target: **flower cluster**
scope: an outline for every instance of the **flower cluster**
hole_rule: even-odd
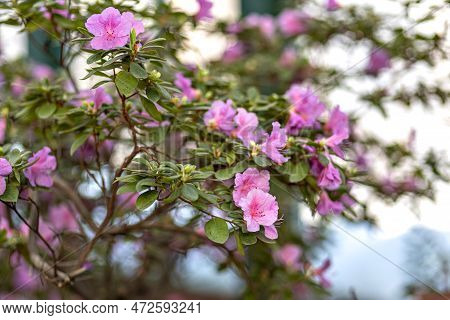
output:
[[[264,226],[264,233],[267,238],[272,239],[276,239],[278,234],[274,224],[278,217],[278,204],[275,197],[268,193],[270,188],[269,184],[270,176],[269,172],[265,170],[259,171],[254,168],[248,168],[242,173],[236,174],[233,195],[234,203],[244,211],[244,221],[246,222],[247,230],[251,232],[259,232],[260,226]]]
[[[237,111],[232,107],[233,102],[229,99],[225,102],[221,101],[214,101],[209,110],[205,113],[203,118],[205,124],[209,129],[218,130],[230,136],[239,138],[245,146],[253,148],[253,155],[258,149],[274,162],[280,165],[289,160],[280,152],[286,147],[287,141],[287,134],[285,129],[281,129],[279,122],[272,122],[272,132],[269,134],[258,128],[259,122],[256,114],[248,111],[242,108],[238,108]]]
[[[49,147],[45,147],[33,154],[33,155],[28,161],[31,165],[23,171],[25,176],[33,187],[51,187],[53,184],[53,180],[51,176],[52,171],[56,170],[56,159],[54,156],[50,155],[51,151]]]

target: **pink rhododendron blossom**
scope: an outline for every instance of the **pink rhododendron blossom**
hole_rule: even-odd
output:
[[[327,0],[325,6],[328,11],[335,11],[339,9],[340,7],[339,2],[338,4],[337,0]]]
[[[182,73],[179,72],[175,74],[175,79],[174,83],[182,92],[182,97],[184,97],[189,101],[191,101],[197,98],[197,91],[192,87],[192,83],[191,79],[185,77]]]
[[[11,84],[11,91],[14,96],[20,96],[25,92],[25,88],[27,84],[27,81],[24,79],[20,77],[16,77]]]
[[[41,7],[41,13],[42,11],[44,17],[49,20],[52,19],[52,15],[56,14],[59,15],[64,16],[62,17],[68,18],[70,14],[68,10],[66,9],[62,9],[50,8],[50,10],[49,11],[47,7],[43,7],[42,9]],[[57,0],[56,3],[61,6],[65,6],[65,1],[63,0]]]
[[[257,28],[267,39],[271,39],[274,35],[276,30],[276,25],[274,19],[271,15],[262,15],[255,13],[248,15],[245,19],[245,25],[248,27],[253,28]]]
[[[273,128],[271,133],[263,143],[261,146],[261,151],[274,162],[280,165],[281,164],[288,161],[288,158],[284,157],[279,151],[286,146],[287,140],[286,129],[280,129],[280,124],[277,122],[272,122],[272,128]]]
[[[213,4],[211,1],[207,0],[197,0],[198,6],[199,4],[199,9],[196,15],[195,16],[196,21],[200,21],[205,19],[209,19],[213,17],[211,11]]]
[[[310,164],[310,171],[313,176],[318,177],[321,173],[325,167],[320,161],[317,156],[312,156],[314,157],[311,157],[309,162]]]
[[[344,205],[339,201],[332,201],[329,197],[326,191],[322,191],[320,195],[319,201],[317,205],[317,210],[320,215],[336,214],[340,214],[344,209]]]
[[[241,32],[243,29],[243,28],[240,22],[236,22],[228,25],[226,29],[227,33],[233,34],[237,34]]]
[[[107,93],[106,92],[103,87],[100,87],[96,89],[95,90],[93,97],[94,108],[97,110],[104,104],[112,104],[113,102],[113,100],[111,96]]]
[[[131,12],[125,12],[123,13],[122,14],[122,20],[127,21],[130,23],[131,23],[131,28],[135,30],[136,35],[138,35],[142,33],[144,33],[145,30],[142,21],[136,20],[134,16]]]
[[[233,131],[233,135],[237,136],[247,147],[251,141],[256,141],[255,130],[257,129],[259,122],[256,114],[252,112],[248,112],[248,111],[242,108],[237,108],[237,114],[234,118],[234,121],[237,126],[237,128]]]
[[[286,9],[278,16],[278,23],[281,31],[284,35],[289,36],[294,36],[304,32],[307,30],[307,25],[308,15],[301,11],[294,9]]]
[[[12,279],[13,284],[14,288],[26,291],[33,291],[38,289],[42,287],[39,275],[36,271],[29,266],[27,264],[22,257],[15,253],[11,258],[12,262],[14,266],[14,271]]]
[[[321,266],[313,271],[314,275],[316,276],[319,281],[319,282],[324,288],[328,288],[331,286],[331,282],[326,278],[324,274],[328,270],[331,265],[331,261],[330,259],[326,259]]]
[[[260,189],[255,188],[250,191],[245,198],[241,199],[240,205],[244,213],[244,219],[247,225],[247,230],[251,232],[256,232],[260,230],[260,226],[265,226],[270,227],[276,222],[278,215],[278,204],[275,197],[264,191]]]
[[[274,240],[278,238],[278,232],[274,224],[270,226],[264,226],[264,233],[265,237],[269,239]]]
[[[350,132],[348,116],[339,109],[339,106],[336,106],[332,111],[329,119],[324,127],[325,131],[331,132],[331,136],[325,140],[327,146],[333,149],[337,155],[343,158],[345,156],[339,146],[343,141],[349,138],[349,134]]]
[[[75,152],[74,156],[79,159],[84,161],[85,163],[89,163],[95,159],[97,155],[96,148],[96,143],[94,137],[90,136],[82,146]],[[113,141],[109,140],[99,141],[97,148],[100,156],[104,156],[108,157],[112,150],[114,146]]]
[[[5,177],[12,173],[12,168],[9,162],[4,158],[0,158],[0,195],[3,195],[6,190],[6,181]]]
[[[304,127],[309,127],[313,126],[317,119],[325,110],[325,106],[310,88],[304,88],[299,85],[295,84],[290,87],[290,88],[285,95],[288,100],[293,106],[290,111],[289,119],[286,127],[289,134],[298,134],[299,130]]]
[[[33,66],[32,71],[32,77],[40,81],[45,79],[49,79],[54,76],[54,72],[52,68],[46,65],[40,64]]]
[[[142,22],[135,20],[133,14],[129,12],[122,14],[116,9],[112,7],[105,8],[101,14],[95,14],[89,17],[85,25],[89,32],[91,32],[94,36],[90,43],[93,49],[100,50],[109,50],[126,45],[129,40],[129,35],[133,27],[137,34],[143,33],[144,29]]]
[[[222,58],[224,62],[229,63],[233,62],[239,59],[243,56],[245,51],[245,47],[243,43],[239,41],[235,43],[227,47],[227,48],[223,54]]]
[[[261,190],[265,192],[269,192],[270,186],[269,187],[270,173],[266,170],[259,171],[255,168],[248,168],[242,173],[237,173],[235,177],[234,185],[233,198],[235,205],[239,206],[242,199],[246,197],[250,191],[256,188]]]
[[[33,155],[28,161],[28,163],[34,163],[23,171],[25,176],[33,187],[39,186],[46,187],[51,187],[53,184],[53,180],[51,176],[52,171],[56,170],[56,158],[50,154],[51,150],[49,147],[45,147],[33,154]]]
[[[297,271],[301,270],[301,265],[299,260],[302,254],[302,250],[298,246],[294,244],[286,244],[279,249],[275,251],[273,255],[276,262],[290,270]]]
[[[378,75],[379,72],[383,69],[390,68],[391,66],[390,57],[386,50],[381,49],[377,49],[371,52],[369,62],[366,68],[366,72],[369,74],[374,75]]]
[[[279,61],[280,65],[284,67],[290,67],[294,65],[297,59],[297,53],[295,49],[293,48],[286,48],[282,53],[282,54]]]
[[[230,134],[234,128],[234,124],[233,120],[236,113],[232,106],[232,100],[229,99],[225,102],[217,100],[213,102],[211,107],[204,115],[203,119],[206,126],[212,129],[217,129],[227,134]]]
[[[68,231],[74,231],[78,230],[78,224],[75,218],[76,214],[67,204],[61,204],[57,206],[53,206],[49,208],[49,220],[51,223],[52,229],[57,232]]]
[[[339,170],[336,169],[331,162],[322,170],[322,171],[318,178],[318,185],[323,188],[330,190],[334,190],[338,188],[342,182]]]

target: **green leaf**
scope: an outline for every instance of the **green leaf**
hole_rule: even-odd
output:
[[[271,165],[271,161],[266,157],[262,155],[259,155],[253,158],[253,159],[255,163],[256,164],[261,167],[266,167],[270,165]]]
[[[118,195],[132,192],[136,192],[136,185],[135,183],[131,183],[129,184],[125,184],[118,188],[117,193]]]
[[[133,75],[126,71],[122,71],[115,77],[115,82],[120,93],[126,96],[133,94],[138,84],[138,81]]]
[[[306,162],[302,162],[296,163],[288,162],[283,165],[284,166],[279,167],[279,171],[284,174],[288,175],[289,182],[293,183],[297,183],[301,181],[307,177],[309,170],[309,164]]]
[[[157,110],[156,106],[149,100],[142,96],[141,97],[141,101],[143,106],[146,111],[151,117],[157,121],[162,121],[162,117],[161,113]]]
[[[136,205],[137,209],[141,210],[145,210],[147,208],[155,202],[158,196],[158,192],[155,190],[151,190],[153,191],[148,191],[144,193],[140,194],[136,201]]]
[[[134,62],[133,61],[130,65],[130,71],[132,75],[138,79],[146,79],[148,76],[147,71],[142,67],[138,64]]]
[[[37,108],[36,111],[37,116],[42,119],[46,119],[50,117],[56,110],[56,105],[52,103],[47,103]]]
[[[8,183],[6,187],[6,189],[3,195],[0,196],[0,200],[6,202],[17,202],[19,194],[19,189],[17,184],[13,183]]]
[[[197,188],[194,185],[190,184],[184,184],[182,187],[181,192],[182,196],[188,200],[192,202],[194,202],[198,200],[199,196]]]
[[[147,88],[146,93],[147,96],[151,101],[155,103],[159,101],[160,97],[160,95],[158,91],[156,89],[152,88]]]
[[[11,150],[7,156],[7,158],[11,165],[14,166],[19,159],[20,159],[21,153],[19,149],[15,148],[16,149]]]
[[[89,137],[90,135],[90,133],[81,133],[83,134],[77,135],[77,136],[73,142],[70,149],[70,155],[72,156],[79,147],[84,144]]]
[[[87,64],[91,64],[101,59],[102,57],[105,53],[103,51],[99,51],[101,52],[98,52],[92,55],[88,58],[86,62]]]
[[[221,181],[230,179],[237,173],[243,172],[248,166],[247,162],[245,160],[238,163],[233,167],[231,167],[223,169],[218,170],[215,174],[215,176],[218,180],[222,180]]]
[[[252,245],[256,244],[257,240],[257,238],[255,234],[249,233],[243,233],[239,235],[243,244],[249,246],[247,245]]]
[[[205,225],[205,233],[208,238],[209,239],[214,242],[218,243],[223,244],[228,240],[229,236],[229,232],[227,223],[222,219],[218,218],[212,218],[212,219],[208,221]]]

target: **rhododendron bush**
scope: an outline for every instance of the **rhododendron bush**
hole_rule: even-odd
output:
[[[57,68],[23,60],[10,61],[2,59],[1,71],[0,168],[0,273],[0,290],[4,297],[158,298],[191,297],[195,288],[185,287],[180,262],[194,248],[210,254],[220,270],[233,270],[242,281],[244,290],[233,297],[264,298],[304,298],[325,296],[331,284],[326,273],[332,261],[323,257],[322,243],[327,237],[327,225],[339,217],[355,223],[377,223],[366,196],[357,196],[364,190],[390,203],[402,197],[433,198],[435,182],[446,179],[446,164],[431,150],[423,159],[416,154],[412,141],[386,143],[358,130],[358,115],[345,112],[341,101],[331,101],[320,87],[324,78],[332,81],[331,86],[347,89],[345,79],[358,76],[375,77],[389,69],[394,59],[410,66],[423,60],[430,64],[444,52],[439,36],[406,36],[381,49],[377,33],[388,28],[382,18],[368,8],[341,8],[337,1],[329,1],[318,11],[293,5],[276,17],[253,14],[234,24],[212,23],[211,1],[198,0],[198,11],[190,16],[163,2],[147,7],[132,1],[43,1],[19,0],[0,4],[2,24],[16,25],[33,40],[37,30],[44,31],[59,49],[56,56],[45,46],[40,47]],[[337,70],[310,64],[300,53],[306,48],[317,49],[341,35],[353,45],[365,42],[372,52],[362,75],[339,75]],[[234,37],[221,60],[199,66],[184,65],[177,57],[186,48],[187,28],[203,28],[206,24],[213,33]],[[385,113],[384,100],[409,101],[417,97],[425,103],[437,97],[445,101],[448,93],[441,87],[417,87],[413,91],[392,93],[383,88],[361,95],[362,100],[370,102]],[[311,213],[317,226],[308,226],[299,221],[298,209]],[[135,262],[117,261],[117,247],[126,245],[125,257]],[[85,65],[87,70],[80,80],[73,74]],[[375,167],[385,165],[384,174],[376,174]],[[403,34],[403,30],[391,29],[393,33]]]

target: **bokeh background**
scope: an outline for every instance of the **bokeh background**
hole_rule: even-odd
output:
[[[336,219],[336,224],[330,226],[330,238],[326,245],[326,256],[319,259],[330,258],[332,262],[329,277],[332,283],[331,291],[334,298],[349,298],[394,299],[407,298],[407,287],[419,279],[445,292],[449,292],[450,254],[450,186],[443,184],[438,186],[435,203],[429,200],[421,200],[416,203],[400,200],[394,206],[375,201],[371,211],[378,217],[378,227],[369,227],[364,224],[349,224],[344,220]],[[385,118],[378,111],[365,109],[361,126],[384,140],[408,140],[411,131],[416,131],[415,150],[420,153],[432,148],[450,155],[450,106],[436,103],[426,109],[413,104],[409,110],[393,106],[387,110],[390,118]],[[231,271],[218,272],[214,261],[202,250],[193,249],[179,266],[183,271],[186,284],[206,294],[210,292],[222,292],[224,296],[233,297],[243,290],[243,284]],[[207,61],[219,59],[227,46],[227,41],[223,36],[212,35],[206,30],[185,30],[190,48],[181,54],[180,59],[186,63],[203,64]],[[352,67],[357,60],[362,62],[354,67],[364,69],[367,51],[355,49],[350,52],[344,47],[335,46],[325,52],[311,53],[310,59],[344,69]],[[6,60],[29,55],[27,37],[14,27],[0,26],[1,54]],[[450,61],[439,61],[432,73],[421,70],[420,66],[408,71],[407,81],[412,85],[419,80],[430,84],[436,81],[446,81],[449,87]],[[243,6],[240,0],[214,0],[213,14],[216,19],[234,21],[241,16]],[[401,9],[395,1],[349,0],[339,0],[342,6],[355,4],[372,6],[376,12],[392,14]],[[354,111],[361,108],[353,94],[342,89],[329,92],[330,101],[338,101],[344,111]],[[437,11],[435,20],[416,26],[424,33],[442,30],[449,21],[450,7]],[[129,271],[133,270],[133,256],[128,254],[132,249],[125,243],[115,248],[114,259]],[[361,81],[352,83],[354,90],[363,90],[374,85],[374,81],[389,82],[389,73],[374,80]],[[196,0],[173,0],[174,5],[187,12],[194,13],[197,9]],[[313,226],[319,217],[312,218],[309,211],[299,207],[298,212],[302,221]],[[80,60],[74,73],[79,79],[84,73],[84,62]],[[423,10],[428,10],[433,1],[424,1]],[[450,50],[450,39],[447,34],[446,49]],[[88,87],[90,82],[82,82],[81,86]],[[260,0],[241,0],[254,3]],[[422,15],[419,8],[417,14]]]

